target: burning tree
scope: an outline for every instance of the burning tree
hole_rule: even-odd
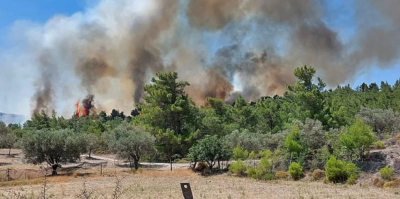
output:
[[[74,162],[79,159],[81,154],[86,150],[84,146],[84,142],[82,141],[81,137],[76,135],[72,130],[66,129],[53,131],[45,129],[34,131],[24,136],[21,141],[21,146],[24,156],[28,163],[39,164],[45,162],[50,165],[53,169],[53,175],[58,175],[56,170],[60,165],[62,163]]]
[[[88,95],[83,99],[82,103],[83,107],[80,106],[80,102],[78,101],[77,100],[76,107],[76,113],[77,117],[86,116],[88,116],[90,113],[93,108],[94,110],[94,104],[93,106],[94,99],[94,95]]]

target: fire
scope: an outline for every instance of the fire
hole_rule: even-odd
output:
[[[88,110],[85,108],[80,106],[80,102],[78,100],[75,105],[76,105],[76,115],[78,118],[83,116],[87,116],[89,111],[90,110]]]
[[[76,106],[76,113],[77,117],[80,117],[80,110],[79,101],[77,101]]]

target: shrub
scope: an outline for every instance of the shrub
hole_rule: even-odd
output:
[[[266,181],[273,180],[274,179],[274,175],[270,173],[268,173],[264,175],[264,180],[268,180]]]
[[[285,171],[277,171],[275,174],[275,178],[278,179],[287,179],[289,177],[289,173]]]
[[[378,141],[374,143],[375,148],[380,149],[384,149],[385,147],[385,143],[382,141]]]
[[[331,156],[331,157],[327,162],[325,165],[326,176],[329,181],[331,182],[338,183],[347,181],[351,176],[351,181],[356,180],[358,176],[358,169],[354,163],[348,163],[346,164],[340,160],[338,160],[333,156]]]
[[[303,169],[301,165],[298,163],[294,162],[290,164],[288,173],[289,173],[294,180],[300,179],[303,175]]]
[[[357,118],[355,122],[349,127],[348,126],[347,131],[341,133],[339,139],[342,146],[345,147],[347,153],[348,159],[353,160],[353,157],[354,158],[358,159],[362,157],[363,153],[372,145],[375,139],[375,136],[372,130],[372,128],[364,123],[361,118]]]
[[[318,169],[317,169],[313,171],[312,176],[314,180],[319,180],[325,178],[325,171]]]
[[[247,167],[245,163],[241,160],[239,158],[239,160],[229,166],[229,171],[237,175],[244,175],[245,172],[247,168],[245,167]]]
[[[350,162],[346,163],[345,168],[347,174],[349,178],[352,177],[356,179],[358,178],[358,171],[359,171],[357,166],[353,163]]]
[[[391,180],[394,176],[394,170],[390,168],[387,166],[379,170],[379,174],[380,173],[382,178],[386,180]]]
[[[257,169],[253,168],[249,168],[251,169],[248,169],[247,173],[248,177],[255,179],[259,179],[260,177],[260,175]]]
[[[236,160],[242,159],[243,160],[247,159],[248,155],[249,155],[248,151],[243,149],[242,147],[238,146],[234,148],[233,153],[233,159]]]
[[[347,179],[347,183],[351,185],[356,184],[357,178],[357,176],[353,175],[351,176]]]

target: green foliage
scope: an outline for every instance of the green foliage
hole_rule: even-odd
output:
[[[229,171],[235,174],[240,176],[245,174],[244,173],[246,172],[247,168],[246,164],[241,160],[240,159],[238,160],[234,163],[232,163],[229,167]]]
[[[265,134],[259,133],[254,133],[247,130],[244,130],[240,132],[239,130],[235,130],[230,134],[226,135],[224,138],[228,145],[233,146],[238,146],[238,145],[246,150],[251,151],[258,151],[265,150],[267,147],[266,141],[267,137]]]
[[[382,178],[386,180],[392,180],[394,176],[394,171],[393,169],[388,167],[388,166],[385,167],[379,170],[379,172]]]
[[[86,149],[85,147],[87,154],[88,152],[88,156],[91,157],[91,153],[99,146],[99,137],[97,135],[93,134],[84,134],[83,136],[83,140],[85,143]]]
[[[353,185],[354,183],[355,185],[358,177],[354,175],[351,175],[347,180],[347,184]]]
[[[248,151],[243,149],[242,147],[238,146],[234,148],[233,153],[233,159],[235,160],[239,160],[239,159],[243,160],[247,159],[249,155]]]
[[[382,141],[376,141],[374,144],[375,148],[380,149],[384,149],[385,147],[385,143]]]
[[[262,174],[261,170],[259,170],[255,168],[249,168],[247,172],[248,177],[255,179],[259,179],[261,178],[263,174]]]
[[[185,92],[185,87],[190,85],[185,81],[177,81],[179,75],[175,72],[170,72],[168,73],[157,73],[157,78],[152,78],[150,84],[144,86],[144,90],[146,94],[144,97],[146,104],[139,106],[142,111],[141,120],[151,131],[155,135],[157,146],[160,152],[164,153],[166,158],[174,154],[186,155],[188,150],[199,136],[195,128],[199,125],[195,121],[196,108],[191,100]]]
[[[28,163],[39,164],[45,162],[51,165],[61,163],[74,162],[78,160],[83,152],[84,147],[84,143],[80,137],[75,134],[72,130],[65,129],[63,130],[49,130],[43,129],[41,130],[37,130],[29,133],[24,136],[21,141],[21,145],[24,156]]]
[[[268,173],[264,175],[263,178],[264,180],[269,181],[274,179],[275,178],[274,174],[270,173]]]
[[[342,133],[340,136],[340,143],[345,147],[347,155],[347,158],[350,160],[357,159],[361,158],[364,152],[365,151],[371,146],[375,139],[375,137],[372,131],[371,127],[367,126],[369,125],[364,124],[361,118],[357,118],[354,124],[349,127],[346,132]]]
[[[349,182],[350,183],[358,178],[358,169],[354,163],[348,162],[350,163],[345,163],[340,160],[337,159],[333,156],[330,158],[325,165],[326,176],[329,181],[336,183],[344,182],[350,179]]]
[[[394,136],[396,134],[400,131],[400,126],[398,125],[400,122],[400,118],[399,118],[397,113],[396,113],[391,109],[386,110],[380,109],[372,109],[364,107],[362,107],[360,111],[359,115],[362,119],[364,123],[372,127],[373,132],[374,131],[378,138],[382,138],[381,139],[385,137],[385,135],[390,135]]]
[[[285,141],[285,147],[290,157],[290,162],[295,157],[298,161],[300,154],[304,149],[300,142],[300,130],[298,126],[297,125],[293,125],[291,129],[289,134],[286,136]]]
[[[194,162],[203,161],[207,162],[208,165],[210,169],[212,169],[216,162],[219,161],[223,160],[227,160],[230,158],[231,154],[226,145],[216,136],[206,136],[206,137],[198,141],[194,146],[190,148],[188,156],[189,159]]]
[[[311,169],[315,169],[322,168],[325,164],[325,162],[329,159],[331,155],[329,151],[328,147],[325,146],[317,150],[315,154],[312,158],[311,165]]]
[[[296,162],[292,162],[289,167],[288,173],[289,173],[294,180],[296,180],[300,179],[303,175],[303,170],[302,166],[298,163]]]
[[[109,114],[101,110],[97,115],[93,110],[89,116],[79,117],[75,115],[70,118],[58,117],[55,111],[49,112],[43,111],[35,112],[30,120],[22,125],[11,124],[7,126],[0,122],[0,144],[8,147],[15,141],[23,140],[38,130],[49,132],[70,131],[70,139],[83,142],[72,149],[81,153],[94,151],[103,152],[112,152],[123,147],[109,144],[109,140],[116,139],[115,132],[120,131],[121,123],[127,122],[135,126],[141,126],[146,135],[151,134],[158,152],[156,156],[151,155],[153,161],[167,161],[174,153],[196,162],[208,160],[209,165],[219,160],[228,160],[235,146],[239,146],[244,150],[237,150],[234,159],[246,157],[238,152],[249,151],[249,159],[260,158],[260,167],[248,170],[249,176],[254,176],[258,179],[265,179],[265,175],[270,174],[276,170],[286,170],[291,162],[299,162],[306,169],[314,170],[322,167],[331,155],[348,160],[358,160],[370,148],[375,136],[380,139],[392,136],[400,131],[400,102],[398,98],[400,91],[400,80],[393,85],[381,81],[380,88],[377,83],[363,84],[354,89],[349,85],[338,86],[334,89],[327,90],[323,81],[315,76],[317,70],[308,66],[296,68],[294,74],[297,79],[297,83],[288,85],[288,91],[281,96],[263,97],[250,103],[246,97],[238,96],[232,104],[226,103],[225,99],[207,98],[203,106],[196,106],[186,92],[189,82],[178,81],[178,74],[174,72],[158,73],[144,89],[143,102],[131,112],[130,116],[114,108]],[[343,162],[346,180],[353,181],[357,175],[349,175],[356,169]],[[210,137],[214,137],[209,144],[196,142]],[[142,90],[137,87],[134,99],[138,100]],[[374,146],[381,149],[383,143],[378,141]],[[150,159],[148,154],[142,154],[141,158]],[[126,156],[130,161],[134,161],[132,157]]]
[[[145,131],[145,129],[139,126],[132,126],[126,122],[122,122],[120,126],[111,131],[108,137],[109,146],[110,150],[116,153],[118,157],[125,158],[129,160],[130,162],[133,161],[135,169],[139,169],[139,163],[140,159],[143,155],[152,154],[155,150],[154,146],[155,142],[155,138],[149,133]]]
[[[271,180],[274,176],[275,175],[271,174],[274,168],[275,164],[280,162],[281,152],[277,149],[274,153],[270,153],[272,152],[268,150],[259,153],[262,157],[256,168],[250,168],[247,173],[250,178],[259,179],[264,179],[264,181],[266,176],[268,173],[268,176],[272,175],[272,176]]]

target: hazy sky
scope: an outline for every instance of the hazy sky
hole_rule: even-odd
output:
[[[58,15],[62,15],[70,17],[79,13],[86,13],[99,2],[96,0],[0,0],[0,77],[8,77],[19,76],[18,81],[13,81],[11,85],[8,82],[0,80],[0,112],[6,112],[26,115],[31,107],[31,97],[35,92],[31,89],[26,87],[28,82],[33,85],[37,74],[32,74],[29,69],[29,61],[19,63],[25,66],[16,66],[5,68],[1,62],[12,63],[10,59],[29,60],[25,54],[19,54],[18,52],[25,47],[24,42],[15,37],[15,30],[25,30],[20,26],[41,27],[51,19]],[[340,40],[344,43],[348,43],[359,34],[355,18],[354,4],[354,0],[337,0],[333,1],[327,0],[321,0],[325,13],[323,21],[331,28],[337,32]],[[359,71],[355,77],[344,84],[349,83],[354,87],[364,82],[368,83],[375,82],[386,81],[392,84],[399,78],[400,69],[397,63],[385,69],[374,67],[374,63],[367,63],[373,67],[368,67],[363,71]],[[223,35],[216,33],[204,33],[208,51],[215,51],[224,45]],[[14,108],[9,106],[18,99],[19,99]],[[277,44],[285,42],[285,39],[276,41]],[[378,18],[373,23],[383,23]],[[62,104],[60,106],[66,106]]]

